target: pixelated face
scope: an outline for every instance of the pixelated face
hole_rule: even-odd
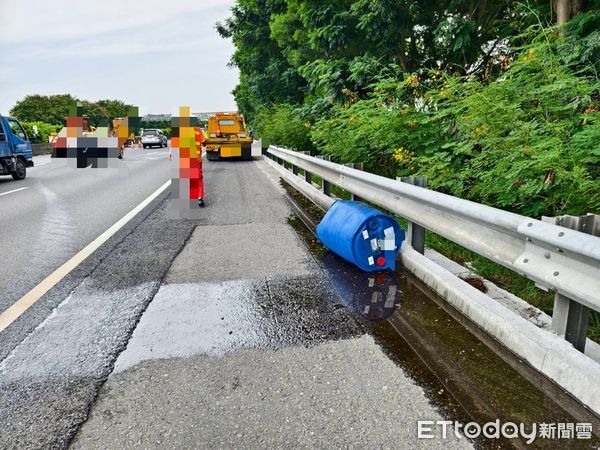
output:
[[[109,128],[108,124],[96,127],[91,124],[89,117],[81,115],[81,104],[79,102],[71,108],[71,114],[66,120],[66,127],[61,130],[53,143],[54,147],[52,155],[53,158],[64,158],[76,161],[76,168],[102,168],[115,167],[108,161],[121,158],[123,149],[128,141],[133,139],[132,134],[140,126],[141,120],[139,116],[137,107],[131,109],[128,116],[124,118],[117,118],[112,121],[113,129]]]
[[[172,203],[176,205],[175,212],[180,217],[184,216],[190,218],[194,217],[193,210],[198,209],[197,200],[204,197],[201,151],[201,147],[204,137],[200,129],[198,117],[191,116],[190,107],[180,107],[178,117],[173,117],[171,123],[172,134],[171,143],[172,148],[176,149],[176,160],[177,168],[172,180]]]

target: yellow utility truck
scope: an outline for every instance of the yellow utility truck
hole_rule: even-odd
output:
[[[252,148],[252,144],[253,140],[247,129],[244,116],[236,112],[222,112],[209,116],[204,143],[206,147],[206,153],[208,161],[213,161],[221,159],[234,158],[251,159],[253,155]]]

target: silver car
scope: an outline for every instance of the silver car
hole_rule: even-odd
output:
[[[153,147],[151,146],[168,147],[168,139],[160,129],[146,129],[142,132],[141,141],[143,148]]]

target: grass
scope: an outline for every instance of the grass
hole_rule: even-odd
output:
[[[600,313],[596,312],[592,312],[590,315],[590,319],[588,333],[588,337],[593,340],[600,343]]]

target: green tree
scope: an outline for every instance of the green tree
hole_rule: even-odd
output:
[[[133,105],[127,104],[125,102],[118,100],[111,100],[108,99],[104,100],[100,100],[94,103],[106,110],[110,118],[125,117],[127,116],[131,108],[133,108]]]
[[[35,95],[31,95],[27,96],[22,100],[16,103],[14,107],[10,110],[10,114],[23,121],[30,122],[43,122],[53,124],[64,124],[66,117],[69,115],[70,107],[78,100],[69,94],[62,95],[53,95],[49,96]]]
[[[269,20],[272,14],[282,12],[285,7],[285,0],[238,0],[237,4],[232,8],[232,15],[224,22],[217,24],[217,30],[224,38],[231,38],[236,48],[231,60],[230,64],[240,69],[240,84],[233,92],[241,112],[251,119],[262,106],[279,103],[295,103],[301,101],[303,97],[303,82],[296,70],[292,68],[281,53],[277,44],[270,36]]]
[[[112,118],[110,114],[105,107],[101,106],[97,103],[84,100],[77,103],[80,105],[80,110],[82,115],[88,115],[89,117],[90,124],[94,126],[109,126]]]
[[[91,124],[95,126],[107,126],[112,119],[116,117],[123,117],[127,115],[131,106],[119,100],[101,100],[97,102],[92,102],[78,99],[69,94],[44,96],[40,95],[30,95],[19,101],[15,105],[10,111],[10,114],[25,122],[42,122],[50,124],[65,124],[65,120],[70,114],[74,105],[80,104],[80,114],[87,114],[90,118]]]

